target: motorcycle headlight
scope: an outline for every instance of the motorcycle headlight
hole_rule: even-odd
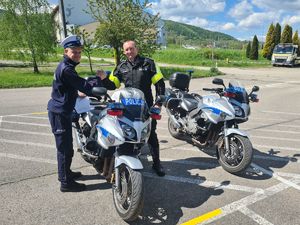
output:
[[[123,124],[121,125],[125,138],[132,139],[136,136],[135,134],[135,130],[133,128],[126,124]]]
[[[235,113],[235,115],[239,117],[242,117],[243,116],[243,112],[241,108],[236,106],[234,107]]]

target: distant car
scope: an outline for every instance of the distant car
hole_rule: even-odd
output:
[[[108,49],[113,48],[109,45],[104,45],[99,48],[105,49]]]
[[[190,49],[195,50],[196,48],[190,45],[182,45],[182,47],[186,49]]]

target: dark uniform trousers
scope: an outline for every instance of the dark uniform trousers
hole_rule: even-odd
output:
[[[62,184],[67,184],[72,180],[70,177],[70,167],[72,162],[72,158],[74,154],[73,146],[72,129],[72,119],[71,115],[67,115],[60,113],[56,113],[49,111],[48,110],[48,115],[52,130],[53,133],[55,137],[56,146],[57,150],[58,172],[58,177]]]
[[[148,140],[148,142],[151,154],[153,158],[153,162],[156,163],[158,162],[159,158],[159,144],[156,132],[157,121],[156,120],[152,120],[151,125],[151,131],[150,136]]]

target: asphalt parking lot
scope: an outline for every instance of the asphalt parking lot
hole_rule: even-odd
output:
[[[151,170],[151,157],[143,158],[145,186],[145,201],[142,215],[133,224],[230,224],[293,225],[300,224],[300,146],[300,87],[299,68],[237,69],[223,69],[228,74],[222,77],[226,83],[231,79],[239,79],[248,90],[254,85],[260,86],[259,97],[260,101],[251,105],[252,112],[249,121],[240,127],[249,133],[254,149],[254,157],[250,168],[240,176],[229,174],[220,167],[217,160],[208,152],[202,151],[188,143],[173,139],[168,132],[166,112],[163,112],[162,120],[158,122],[158,133],[161,149],[161,159],[167,173],[166,177],[157,177]],[[55,141],[51,133],[47,117],[46,105],[50,95],[51,88],[32,88],[30,89],[20,89],[0,90],[0,195],[1,199],[0,218],[0,225],[31,224],[115,224],[128,224],[120,219],[114,208],[111,187],[99,174],[76,153],[72,165],[73,170],[80,170],[84,175],[80,182],[87,184],[87,191],[79,193],[60,193],[57,178]],[[210,78],[192,80],[190,90],[203,95],[202,87],[213,87]]]

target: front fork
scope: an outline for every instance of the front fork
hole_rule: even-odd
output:
[[[229,152],[230,151],[229,142],[229,138],[227,134],[226,135],[227,127],[227,121],[224,121],[224,140],[225,148],[226,152]]]

